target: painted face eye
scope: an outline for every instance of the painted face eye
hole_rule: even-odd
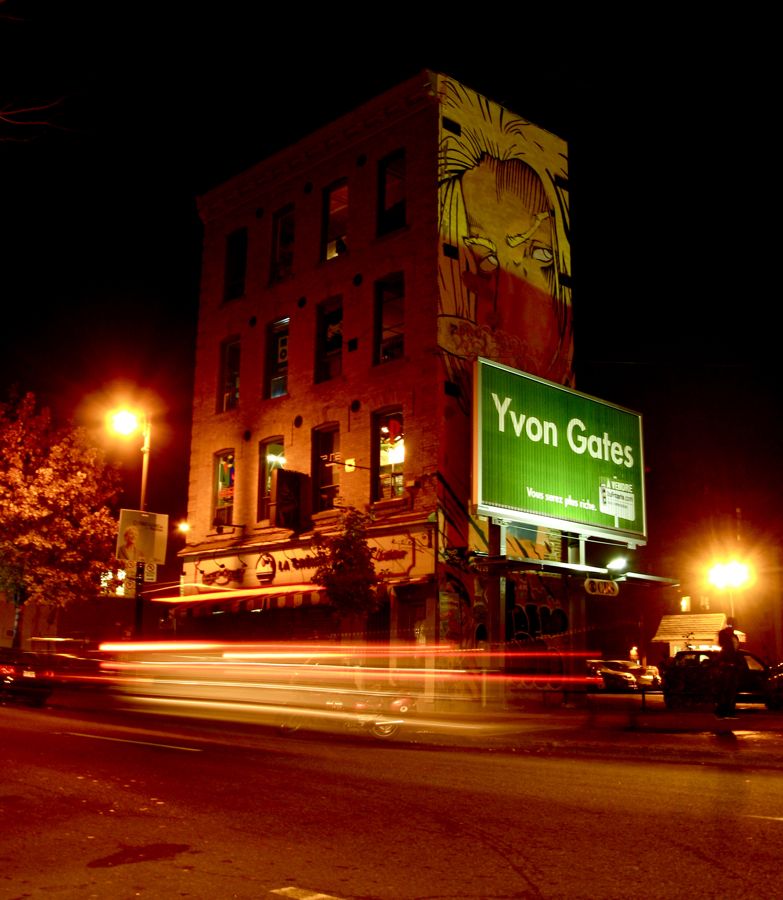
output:
[[[548,247],[540,246],[535,246],[531,252],[531,257],[537,261],[546,264],[552,263],[554,257],[552,251]]]
[[[481,237],[465,237],[464,243],[472,253],[480,271],[486,274],[492,273],[497,269],[499,264],[495,245],[492,241]]]

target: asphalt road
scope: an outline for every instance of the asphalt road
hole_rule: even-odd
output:
[[[482,740],[473,732],[431,739],[416,730],[404,741],[386,744],[361,735],[298,734],[289,737],[235,723],[211,723],[54,707],[43,711],[0,707],[0,816],[0,898],[268,898],[435,898],[678,897],[695,890],[700,897],[779,897],[783,892],[779,861],[783,847],[783,776],[770,766],[697,758],[685,763],[641,753],[637,747],[656,740],[642,728],[628,727],[626,706],[604,702],[576,727],[584,711],[559,710],[544,719],[519,717],[517,732],[488,731]],[[604,754],[584,734],[606,734]],[[743,741],[743,728],[733,738],[711,734],[707,741]],[[701,741],[702,731],[680,732],[678,739]]]

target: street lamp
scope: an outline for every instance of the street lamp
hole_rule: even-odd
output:
[[[146,511],[146,494],[149,465],[149,459],[151,435],[151,424],[149,416],[137,413],[127,409],[121,409],[111,415],[111,427],[119,434],[127,436],[141,431],[143,436],[143,444],[141,448],[142,458],[142,473],[140,497],[140,510]]]
[[[143,513],[146,509],[146,497],[151,436],[151,422],[148,415],[137,413],[128,409],[120,409],[110,414],[110,422],[112,429],[120,435],[128,436],[141,431],[143,438],[143,443],[141,448],[142,458],[142,470],[140,494],[140,509]],[[143,590],[145,570],[145,560],[137,560],[135,570],[135,637],[141,636],[143,629]]]

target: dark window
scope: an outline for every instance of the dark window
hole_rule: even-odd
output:
[[[287,395],[289,323],[289,319],[284,319],[270,326],[268,336],[266,384],[265,394],[269,399]]]
[[[340,374],[342,369],[342,298],[336,297],[318,305],[317,312],[316,356],[315,381],[320,382],[329,380]]]
[[[242,297],[245,291],[245,284],[248,238],[247,228],[240,228],[230,233],[226,239],[225,275],[224,282],[224,301],[228,301]]]
[[[259,470],[257,516],[258,521],[270,519],[270,506],[272,483],[272,473],[276,470],[285,468],[284,442],[282,436],[275,436],[259,444]]]
[[[381,363],[402,357],[404,350],[404,330],[405,326],[404,305],[404,278],[402,273],[395,273],[375,283],[375,363]]]
[[[217,454],[215,458],[214,497],[213,496],[214,510],[213,524],[216,526],[231,525],[233,521],[234,487],[235,481],[235,457],[233,449],[228,449]]]
[[[347,248],[347,233],[349,193],[347,180],[344,179],[335,183],[324,190],[323,229],[323,247],[322,252],[323,258],[327,260],[346,252]]]
[[[404,485],[403,479],[404,475],[405,446],[402,411],[398,408],[378,413],[374,416],[373,439],[373,501],[402,497]]]
[[[271,281],[279,281],[291,275],[293,271],[295,229],[294,206],[290,205],[275,213],[273,221],[273,237],[271,271]]]
[[[220,374],[218,390],[218,412],[224,412],[236,408],[239,403],[240,371],[240,341],[237,337],[226,340],[221,344],[220,355]]]
[[[400,150],[380,160],[378,168],[378,217],[377,228],[379,236],[406,226],[406,160],[404,150]]]
[[[313,507],[314,512],[331,509],[335,507],[335,499],[339,489],[339,426],[326,426],[314,430],[312,434],[312,461]]]

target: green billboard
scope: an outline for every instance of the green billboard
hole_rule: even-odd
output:
[[[541,524],[569,532],[641,544],[646,542],[642,432],[641,416],[631,411],[488,360],[476,360],[474,402],[474,501],[480,514],[512,521]]]

